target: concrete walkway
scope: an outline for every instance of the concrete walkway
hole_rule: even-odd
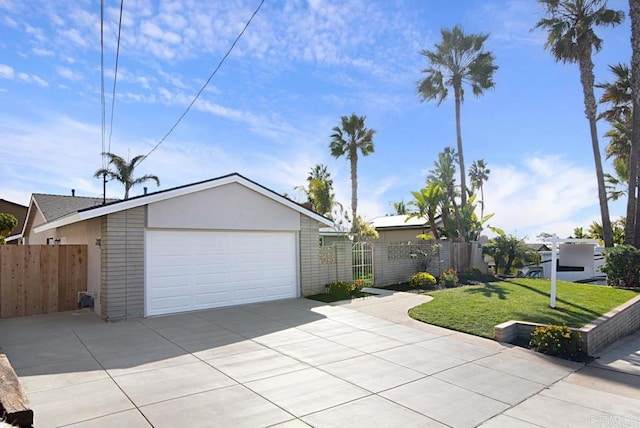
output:
[[[35,412],[36,427],[174,427],[178,426],[291,427],[393,426],[416,427],[640,426],[639,376],[619,371],[612,365],[623,357],[607,354],[590,366],[547,357],[529,351],[414,321],[406,315],[406,310],[429,299],[423,295],[387,292],[383,295],[329,305],[302,299],[255,304],[177,315],[106,324],[88,312],[72,312],[18,319],[0,320],[0,346],[6,352],[28,393]],[[619,346],[620,353],[628,352],[635,345]]]

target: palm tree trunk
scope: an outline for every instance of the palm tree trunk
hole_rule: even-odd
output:
[[[431,230],[431,232],[435,240],[439,240],[439,235],[436,224],[435,220],[435,216],[431,213],[428,213],[428,217],[429,223]]]
[[[457,145],[460,173],[460,177],[461,195],[462,205],[465,205],[467,200],[466,181],[466,172],[464,160],[462,139],[461,134],[461,101],[462,95],[461,82],[454,82],[455,102],[456,128]]]
[[[579,63],[580,79],[582,84],[585,108],[585,114],[589,122],[592,146],[594,158],[598,188],[598,195],[602,220],[603,236],[605,247],[613,247],[613,235],[608,206],[601,156],[599,146],[596,122],[596,102],[593,88],[594,84],[593,63],[591,59],[591,42],[587,41],[580,51]]]
[[[633,102],[632,130],[628,185],[628,197],[626,217],[625,238],[625,243],[635,246],[636,248],[640,248],[640,235],[636,234],[636,226],[640,225],[640,210],[638,206],[637,190],[638,184],[638,164],[640,161],[640,49],[640,3],[636,0],[629,0],[631,25],[631,43],[632,47],[631,70],[631,82]]]
[[[357,153],[357,148],[353,143],[350,149],[350,155],[351,177],[351,181],[352,193],[351,197],[352,213],[352,231],[354,234],[354,240],[357,240],[357,237],[355,233],[357,230],[357,192],[358,188],[357,181],[357,162],[358,158]]]
[[[479,188],[480,186],[481,198],[481,214],[480,219],[484,218],[484,199],[483,186],[481,181]]]

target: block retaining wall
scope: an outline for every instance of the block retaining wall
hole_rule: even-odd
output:
[[[580,333],[582,349],[590,356],[594,357],[604,350],[608,345],[640,328],[640,296],[637,296],[624,304],[603,315],[594,321],[578,329],[571,329]],[[498,342],[513,343],[520,341],[527,341],[535,328],[545,324],[540,324],[521,321],[509,321],[495,326],[495,337]]]

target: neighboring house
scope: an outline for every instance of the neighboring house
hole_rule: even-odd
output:
[[[20,239],[22,244],[29,245],[41,245],[58,243],[65,244],[66,237],[58,238],[45,234],[33,232],[33,228],[38,225],[53,221],[70,213],[84,209],[99,206],[103,204],[103,198],[75,196],[75,192],[71,195],[32,194],[27,213],[25,222],[20,234],[13,237],[15,239]],[[111,203],[117,201],[116,199],[107,199],[106,202]],[[62,239],[56,242],[55,239]]]
[[[17,225],[13,230],[10,236],[18,235],[22,231],[24,224],[27,212],[27,207],[4,199],[0,199],[0,213],[7,213],[12,215],[16,217],[18,221]]]
[[[408,218],[408,215],[391,215],[374,218],[371,223],[379,235],[379,239],[388,242],[398,242],[417,241],[416,236],[422,234],[430,234],[430,227],[426,218],[415,218],[417,217]],[[439,217],[436,221],[438,226],[442,226]]]
[[[112,320],[134,316],[150,316],[313,294],[325,289],[317,274],[319,227],[334,225],[328,219],[236,173],[222,177],[96,206],[78,208],[51,220],[35,194],[30,208],[36,211],[26,224],[23,234],[29,243],[51,241],[70,244],[86,244],[88,248],[88,289],[95,297],[95,309],[104,319]]]
[[[335,242],[348,241],[352,240],[347,232],[337,230],[335,227],[321,227],[319,230],[320,240],[319,242],[321,246],[330,246]]]
[[[538,252],[545,251],[551,251],[551,248],[544,243],[526,243],[525,245],[529,248],[530,248]]]

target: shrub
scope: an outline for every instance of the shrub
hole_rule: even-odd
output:
[[[417,272],[410,277],[409,281],[409,285],[413,288],[433,288],[432,286],[436,285],[437,281],[435,277],[431,274],[427,272]]]
[[[602,272],[607,274],[607,282],[609,286],[640,287],[640,251],[632,246],[628,245],[619,245],[612,248],[607,249],[605,253],[605,262],[601,268]]]
[[[446,287],[448,288],[455,287],[459,280],[456,270],[452,268],[449,269],[444,271],[440,274],[439,281]]]
[[[574,357],[581,351],[580,346],[580,337],[578,333],[565,325],[555,325],[551,324],[550,325],[535,328],[531,335],[530,346],[534,347],[539,352],[559,357],[570,358]]]
[[[337,298],[343,300],[350,299],[355,292],[359,291],[358,287],[355,282],[343,281],[335,281],[328,284],[329,294],[333,295]]]
[[[478,268],[474,267],[469,269],[465,272],[465,275],[472,278],[482,276],[482,271]]]

